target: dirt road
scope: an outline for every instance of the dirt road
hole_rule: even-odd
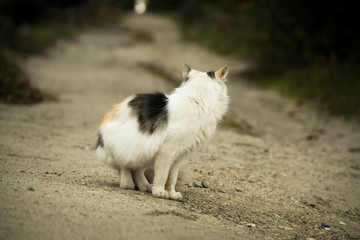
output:
[[[176,27],[170,20],[156,15],[140,16],[127,16],[117,27],[96,29],[81,33],[76,39],[60,41],[43,56],[30,57],[24,65],[36,86],[60,97],[59,102],[48,102],[30,106],[0,105],[0,239],[360,239],[360,126],[317,114],[305,108],[297,107],[273,93],[252,88],[236,77],[246,66],[243,62],[219,56],[194,44],[182,40]],[[220,127],[215,138],[198,152],[191,155],[186,177],[180,189],[185,199],[181,202],[153,198],[149,193],[119,189],[118,184],[118,175],[112,170],[95,161],[94,150],[98,125],[103,114],[119,101],[131,94],[158,90],[170,92],[174,85],[174,80],[180,80],[183,63],[204,71],[217,69],[226,64],[230,64],[229,89],[231,104],[227,123]]]

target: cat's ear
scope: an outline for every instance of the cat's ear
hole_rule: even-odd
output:
[[[184,64],[185,68],[182,73],[183,79],[185,81],[189,80],[188,79],[189,72],[192,70],[191,67],[186,64]]]
[[[219,70],[215,72],[215,74],[218,79],[225,80],[228,74],[229,68],[229,67],[230,66],[226,65],[220,69]]]

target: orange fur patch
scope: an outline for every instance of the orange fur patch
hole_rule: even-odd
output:
[[[122,104],[123,103],[118,103],[120,104],[116,104],[110,111],[105,114],[101,122],[101,126],[102,125],[109,122],[113,121],[116,117],[116,115],[119,109],[121,108]]]

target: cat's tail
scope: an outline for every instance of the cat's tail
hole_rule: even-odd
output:
[[[106,155],[107,155],[104,149],[104,142],[103,137],[99,129],[98,133],[98,137],[97,142],[95,147],[96,149],[96,154],[99,160],[102,161],[106,160]]]
[[[106,162],[107,158],[107,154],[103,147],[99,146],[98,146],[96,150],[96,155],[99,161],[104,162]]]
[[[99,130],[98,137],[98,138],[96,146],[96,152],[97,158],[99,162],[106,163],[108,159],[108,155],[105,149],[104,148],[104,143],[102,135]]]

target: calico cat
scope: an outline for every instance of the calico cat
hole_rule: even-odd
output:
[[[175,190],[179,170],[184,161],[184,157],[190,152],[214,136],[217,124],[226,112],[229,100],[225,83],[228,72],[228,65],[217,71],[203,72],[191,69],[187,64],[183,73],[184,82],[169,95],[160,92],[147,94],[139,94],[129,97],[109,111],[103,118],[99,131],[96,153],[99,159],[118,170],[120,174],[120,188],[134,189],[136,184],[140,191],[151,191],[154,197],[175,199],[176,200],[182,199],[181,193]],[[153,185],[150,184],[144,174],[145,170],[154,167],[154,176]]]

